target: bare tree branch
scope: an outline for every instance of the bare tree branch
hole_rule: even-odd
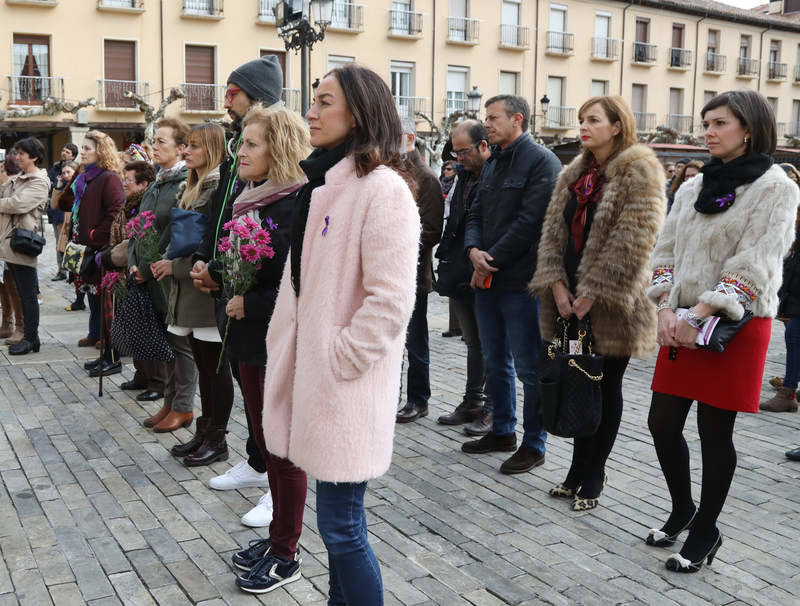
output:
[[[27,107],[23,107],[0,111],[0,120],[5,119],[26,118],[41,115],[55,115],[61,113],[67,113],[76,114],[80,109],[96,105],[96,99],[93,97],[75,103],[57,99],[50,97],[46,97],[43,101],[41,105]]]

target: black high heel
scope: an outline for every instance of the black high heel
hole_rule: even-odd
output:
[[[9,355],[24,355],[33,352],[38,353],[40,350],[40,342],[38,338],[32,342],[24,339],[18,343],[9,346],[8,351]]]
[[[662,529],[650,529],[648,536],[645,539],[646,544],[651,546],[664,547],[672,546],[676,541],[678,536],[683,532],[692,528],[697,514],[697,510],[696,507],[688,522],[681,528],[671,535],[667,535]]]
[[[697,572],[702,568],[704,559],[709,566],[712,563],[718,550],[722,544],[722,536],[720,532],[717,539],[707,554],[694,563],[690,561],[678,554],[674,554],[668,558],[665,564],[667,569],[674,572],[687,573],[693,573]]]

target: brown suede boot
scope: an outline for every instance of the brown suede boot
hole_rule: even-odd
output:
[[[8,338],[12,335],[14,330],[14,326],[13,322],[3,322],[2,327],[0,327],[0,339]]]
[[[24,337],[24,325],[15,325],[14,330],[10,337],[6,339],[5,344],[8,345],[12,345],[20,343]]]
[[[794,412],[798,410],[798,406],[795,391],[793,388],[781,386],[778,390],[776,395],[761,404],[760,409],[764,411],[775,412]]]

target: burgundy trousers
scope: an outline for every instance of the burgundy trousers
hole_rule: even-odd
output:
[[[273,502],[273,517],[269,530],[272,546],[271,553],[289,559],[294,557],[302,530],[303,515],[307,490],[307,475],[287,459],[276,457],[266,450],[262,421],[263,399],[265,375],[265,367],[248,365],[240,362],[239,368],[243,398],[252,423],[254,436],[266,462],[269,485]]]

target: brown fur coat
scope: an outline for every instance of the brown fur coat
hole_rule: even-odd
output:
[[[644,356],[654,349],[656,342],[656,316],[654,304],[645,295],[651,278],[650,258],[666,213],[664,171],[652,150],[644,145],[634,145],[620,153],[609,162],[605,170],[606,183],[597,206],[578,270],[576,295],[595,299],[590,314],[595,340],[595,351],[610,356]],[[550,285],[560,280],[569,285],[564,266],[564,255],[568,240],[568,226],[562,216],[570,195],[568,186],[580,176],[586,165],[584,157],[580,155],[561,172],[548,207],[539,244],[537,270],[529,286],[530,290],[541,298],[540,318],[543,337],[551,340],[557,312]]]

